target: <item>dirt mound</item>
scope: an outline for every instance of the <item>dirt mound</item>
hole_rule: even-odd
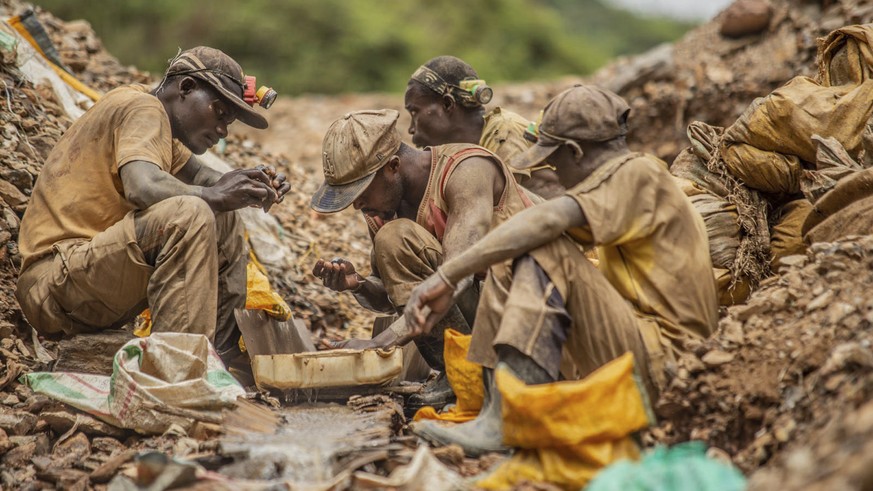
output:
[[[833,243],[819,243],[812,246],[808,254],[783,258],[780,274],[771,278],[743,305],[729,308],[714,337],[690,347],[694,352],[680,359],[676,378],[655,409],[663,422],[648,434],[655,441],[671,443],[698,438],[727,452],[747,473],[769,463],[786,449],[808,446],[811,436],[831,421],[837,411],[851,410],[870,401],[873,390],[873,304],[867,293],[873,281],[873,237],[866,236]]]

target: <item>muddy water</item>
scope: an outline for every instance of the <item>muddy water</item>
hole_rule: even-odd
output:
[[[383,412],[359,414],[349,407],[333,404],[308,404],[277,410],[284,420],[276,434],[251,434],[240,437],[230,437],[223,440],[222,446],[237,456],[237,462],[222,469],[220,473],[237,478],[259,480],[291,482],[297,484],[310,485],[327,482],[340,470],[333,468],[338,456],[346,455],[361,449],[386,444],[391,433],[389,426],[391,416]]]

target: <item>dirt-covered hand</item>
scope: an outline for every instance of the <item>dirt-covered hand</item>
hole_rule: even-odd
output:
[[[349,349],[362,350],[382,347],[372,340],[358,339],[349,339],[341,341],[330,342],[330,349]]]
[[[404,310],[405,321],[412,335],[417,336],[428,334],[436,323],[443,318],[446,313],[453,304],[453,296],[454,290],[437,274],[433,274],[414,289]]]
[[[360,285],[363,279],[356,271],[354,265],[350,262],[342,258],[337,258],[330,261],[319,259],[313,268],[312,273],[318,278],[322,279],[324,286],[336,291],[354,290]]]
[[[260,207],[267,211],[276,202],[277,194],[272,185],[269,177],[264,171],[256,169],[237,169],[224,174],[214,185],[203,188],[201,197],[208,203],[213,210],[219,212],[236,210],[249,206]]]
[[[390,328],[386,329],[376,336],[369,340],[357,339],[351,339],[329,343],[330,349],[370,349],[381,348],[385,349],[398,344],[404,344],[410,340],[401,338]]]
[[[271,184],[277,195],[276,203],[279,203],[283,201],[284,197],[290,189],[290,183],[287,182],[287,178],[284,173],[279,172],[271,165],[262,165],[255,166],[255,168],[263,171],[270,179]]]

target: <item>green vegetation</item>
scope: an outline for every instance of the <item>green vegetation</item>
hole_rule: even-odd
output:
[[[181,2],[177,0],[90,0],[82,3],[65,0],[38,0],[38,4],[62,19],[88,19],[109,50],[123,62],[160,74],[178,47],[186,48],[201,44],[218,47],[238,59],[246,71],[285,94],[402,90],[413,69],[431,57],[450,53],[470,63],[488,81],[547,79],[562,75],[589,73],[617,55],[641,52],[661,42],[671,41],[682,35],[691,25],[660,19],[642,18],[594,0],[356,0],[213,0],[209,2]]]

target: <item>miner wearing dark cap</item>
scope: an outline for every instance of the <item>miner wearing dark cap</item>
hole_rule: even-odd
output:
[[[592,86],[577,86],[564,91],[549,102],[537,127],[537,144],[510,162],[511,167],[526,168],[549,159],[567,190],[564,195],[524,210],[501,224],[476,243],[446,261],[410,294],[405,309],[406,324],[413,334],[426,335],[448,307],[459,281],[492,265],[511,264],[510,288],[483,288],[468,359],[485,367],[486,399],[478,419],[448,428],[425,421],[414,424],[414,432],[438,444],[460,444],[470,456],[503,448],[501,397],[493,381],[493,369],[502,362],[527,384],[549,384],[558,380],[562,348],[567,348],[583,377],[627,352],[632,353],[645,392],[654,401],[666,384],[666,369],[684,352],[686,341],[707,338],[717,325],[717,300],[704,223],[670,175],[664,162],[653,156],[630,151],[625,140],[629,107],[617,94]],[[580,246],[597,246],[599,267],[586,259]]]
[[[312,198],[311,207],[320,213],[334,213],[351,206],[367,215],[373,228],[372,273],[366,277],[359,275],[347,261],[337,265],[321,260],[314,267],[314,274],[337,289],[351,290],[363,305],[372,305],[374,310],[402,313],[413,288],[433,273],[444,260],[460,254],[495,226],[531,204],[531,196],[515,182],[509,169],[496,155],[481,147],[468,143],[442,145],[417,149],[403,143],[396,127],[400,113],[393,110],[351,112],[330,125],[323,141],[323,168],[325,181]],[[478,298],[477,285],[473,285],[461,294],[457,304],[446,309],[447,314],[430,333],[415,340],[418,350],[433,369],[444,371],[443,336],[446,327],[468,332],[473,322]],[[353,340],[342,346],[357,348],[384,346],[403,340],[407,333],[401,319],[370,341]],[[411,405],[437,405],[446,403],[452,392],[442,376],[417,403],[414,397]],[[500,281],[508,279],[510,262],[491,266],[489,275]],[[464,281],[469,286],[475,275],[482,279],[490,267],[485,267]]]
[[[269,168],[241,169],[222,174],[204,165],[196,158],[228,134],[228,126],[236,120],[255,128],[266,129],[268,121],[252,107],[251,89],[238,62],[215,48],[199,47],[180,52],[171,62],[160,84],[152,90],[142,85],[122,86],[107,93],[68,129],[49,154],[20,226],[21,270],[15,294],[29,323],[42,334],[60,336],[120,327],[148,307],[152,310],[153,330],[206,334],[224,360],[234,354],[239,336],[232,310],[245,305],[247,251],[242,223],[235,210],[250,206],[268,209],[289,191],[284,176]]]
[[[505,162],[530,147],[533,143],[524,137],[530,122],[520,115],[501,107],[493,107],[486,111],[485,106],[490,102],[493,91],[469,64],[455,56],[439,56],[427,61],[414,72],[408,82],[403,102],[411,120],[408,130],[414,144],[421,147],[455,143],[472,143],[477,144],[493,152]],[[558,181],[553,167],[548,162],[542,162],[528,169],[511,169],[517,181],[527,189],[546,199],[562,194],[564,189]]]

